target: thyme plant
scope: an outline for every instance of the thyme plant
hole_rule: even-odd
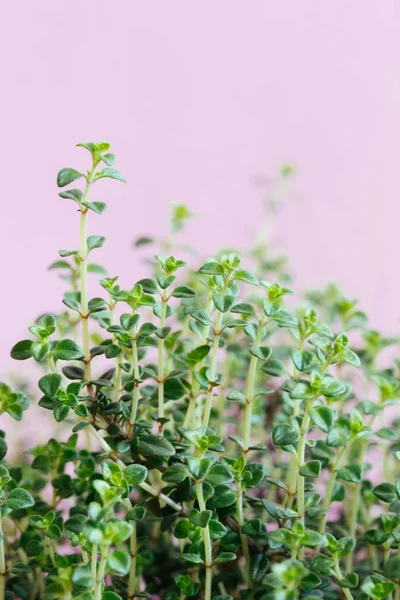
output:
[[[392,412],[400,394],[400,362],[388,363],[384,349],[399,342],[369,329],[366,315],[334,287],[311,293],[295,307],[280,262],[267,259],[263,245],[252,249],[243,260],[236,252],[222,253],[190,268],[180,256],[157,256],[148,276],[125,289],[91,258],[105,242],[103,235],[87,235],[107,206],[91,197],[105,177],[124,183],[107,142],[79,144],[91,158],[88,171],[63,168],[57,178],[61,198],[72,201],[77,209],[76,248],[62,251],[52,268],[61,270],[67,285],[62,312],[42,315],[29,327],[30,337],[16,343],[10,354],[16,361],[33,359],[41,370],[36,388],[24,393],[1,383],[0,397],[5,429],[10,429],[9,419],[22,420],[32,436],[40,423],[40,413],[24,414],[36,401],[40,411],[50,411],[58,424],[57,436],[19,456],[7,444],[4,430],[0,438],[0,599],[131,600],[142,597],[178,600],[200,598],[204,600],[389,599],[400,599],[400,419]],[[100,274],[103,294],[92,298],[88,273]]]

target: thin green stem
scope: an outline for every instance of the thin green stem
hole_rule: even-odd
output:
[[[354,494],[351,499],[348,524],[349,534],[350,537],[355,537],[356,533],[358,518],[361,502],[361,483],[354,483]],[[366,452],[368,448],[368,442],[364,441],[361,444],[359,455],[357,460],[358,464],[363,465]],[[345,565],[346,567],[346,571],[349,572],[353,570],[354,553],[349,553],[346,557]],[[373,415],[369,425],[370,428],[373,425],[376,415]]]
[[[135,596],[136,591],[136,578],[137,556],[138,549],[137,544],[137,532],[136,523],[132,522],[133,527],[133,531],[130,538],[130,548],[131,564],[129,573],[128,586],[128,600],[132,600]]]
[[[2,519],[0,519],[0,600],[4,600],[5,596],[6,571],[5,551],[4,544],[4,536],[2,524]]]
[[[300,431],[300,437],[297,454],[297,467],[298,471],[297,484],[297,510],[300,520],[304,525],[305,517],[305,478],[300,474],[300,470],[305,461],[305,451],[308,431],[310,423],[309,411],[312,403],[312,401],[306,402],[306,404]],[[304,556],[304,547],[299,549],[299,559],[302,560]]]
[[[206,398],[203,415],[202,424],[203,427],[208,427],[211,412],[214,393],[214,386],[211,384],[215,381],[217,373],[217,365],[219,342],[221,333],[221,329],[223,313],[218,311],[214,329],[214,337],[211,355],[211,362],[209,379],[211,383],[208,388]]]
[[[255,390],[255,381],[258,358],[252,354],[250,362],[247,380],[246,393],[246,402],[243,432],[243,452],[246,456],[250,445],[251,431],[251,424],[253,409]],[[264,318],[259,324],[254,344],[255,350],[259,347],[262,337],[263,330],[265,323]]]
[[[175,510],[179,512],[183,512],[183,507],[161,492],[146,482],[143,482],[138,485],[153,496],[160,499],[166,504]],[[89,425],[88,429],[90,433],[94,436],[104,451],[108,454],[112,454],[112,449],[105,439],[104,440],[92,425]],[[122,461],[118,460],[116,462],[125,470],[126,466]]]
[[[87,217],[88,209],[81,203],[80,234],[80,248],[79,252],[80,264],[80,282],[81,302],[82,340],[84,371],[85,379],[87,382],[91,380],[90,353],[90,341],[88,317],[88,293],[87,270],[88,257],[87,236]],[[87,202],[91,186],[93,182],[95,174],[95,165],[93,164],[92,169],[88,175],[86,184],[82,199],[82,203]],[[87,391],[91,391],[89,386]]]
[[[203,536],[205,556],[205,579],[204,600],[211,600],[212,580],[212,547],[209,529],[208,525],[203,528]],[[206,505],[204,499],[203,491],[201,482],[196,482],[196,489],[200,512],[206,511]]]
[[[166,504],[175,510],[179,512],[183,512],[183,507],[164,494],[160,491],[145,482],[139,484],[140,487],[155,497],[159,498],[161,500]]]
[[[120,363],[121,357],[117,356],[115,359],[115,367],[113,383],[113,392],[112,394],[114,402],[118,402],[120,393],[121,381],[121,368]],[[110,326],[114,325],[114,313],[116,304],[110,293],[109,298],[110,322]],[[112,336],[114,344],[116,341],[114,333]]]
[[[162,420],[165,416],[164,403],[164,379],[165,375],[164,362],[164,352],[165,344],[163,338],[159,338],[158,343],[158,371],[157,375],[158,385],[158,418]],[[160,326],[161,330],[165,326],[167,310],[167,302],[166,289],[161,299],[161,309]],[[159,424],[159,430],[161,434],[163,431],[163,424]]]
[[[324,533],[328,512],[331,502],[334,487],[336,480],[337,472],[341,465],[341,462],[347,450],[347,448],[344,444],[338,454],[335,462],[333,463],[332,468],[327,484],[325,491],[322,507],[324,511],[320,518],[318,531],[320,533]]]
[[[183,428],[189,428],[194,429],[194,415],[196,404],[197,397],[199,389],[199,385],[194,375],[194,371],[192,371],[192,375],[191,380],[192,380],[191,389],[189,397],[189,401],[183,424]]]
[[[335,575],[339,582],[342,578],[343,580],[343,575],[342,575],[338,559],[335,555],[334,560],[334,565]],[[343,593],[347,600],[353,600],[353,596],[348,588],[342,588]]]
[[[97,567],[98,551],[98,547],[97,543],[92,545],[91,564],[91,575],[95,585],[96,580],[97,576]]]
[[[132,338],[132,374],[135,381],[134,383],[132,403],[130,416],[129,420],[128,431],[128,439],[132,438],[137,415],[139,396],[139,367],[137,347],[137,343],[136,338]]]
[[[47,537],[45,537],[45,546],[47,550],[47,552],[50,558],[53,567],[57,569],[57,567],[54,550],[51,543],[50,539]]]
[[[104,546],[101,549],[101,556],[96,578],[96,583],[94,595],[94,600],[101,600],[103,586],[106,568],[108,552],[108,547]]]
[[[245,557],[245,582],[248,588],[252,588],[252,583],[250,575],[250,555],[249,548],[248,539],[246,534],[242,533],[241,529],[245,522],[244,518],[243,503],[243,492],[240,481],[237,482],[236,499],[236,509],[237,519],[240,529],[240,536],[244,559]]]
[[[304,414],[300,431],[300,436],[297,455],[298,459],[297,461],[298,465],[297,494],[297,511],[302,522],[304,523],[305,515],[305,510],[304,487],[305,479],[299,472],[305,461],[305,451],[308,431],[310,422],[309,411],[309,405],[307,402]]]

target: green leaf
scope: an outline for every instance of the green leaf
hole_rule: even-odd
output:
[[[188,362],[190,366],[193,366],[202,361],[209,354],[210,350],[210,346],[206,345],[202,345],[190,351],[187,355]]]
[[[213,296],[213,301],[215,306],[220,312],[224,313],[228,312],[233,305],[235,300],[235,297],[231,295],[223,295],[219,293],[215,293]]]
[[[338,585],[342,588],[357,588],[359,583],[359,578],[357,574],[355,573],[347,573],[345,576],[338,580]]]
[[[146,508],[143,506],[137,506],[131,509],[130,509],[126,515],[127,520],[138,521],[142,521],[146,514]]]
[[[3,460],[7,453],[8,448],[5,439],[2,437],[0,437],[0,460]]]
[[[178,463],[169,467],[162,475],[162,480],[168,483],[177,483],[177,484],[181,483],[189,476],[189,472],[186,466],[182,464]]]
[[[173,377],[166,380],[164,384],[164,393],[165,399],[170,400],[177,400],[181,398],[186,393],[186,389],[181,380],[177,378]]]
[[[125,313],[120,316],[120,321],[121,325],[126,331],[130,331],[136,327],[138,323],[140,318],[139,315],[135,314],[135,315],[127,313]]]
[[[79,360],[83,358],[83,354],[81,349],[74,341],[69,339],[65,339],[57,343],[54,349],[54,355],[56,359],[61,360]]]
[[[328,433],[332,428],[334,424],[335,418],[335,411],[331,407],[323,406],[318,406],[318,407],[310,409],[309,413],[312,422],[323,432]]]
[[[182,285],[175,288],[171,295],[174,297],[179,298],[191,298],[195,296],[196,296],[196,292],[190,287],[186,285]]]
[[[90,251],[96,248],[100,248],[105,244],[106,238],[103,236],[92,235],[87,238],[87,246],[89,251]]]
[[[252,348],[250,349],[250,353],[254,356],[262,361],[267,361],[270,357],[272,353],[272,351],[271,347],[267,346],[262,346],[257,348],[258,347]]]
[[[289,548],[291,547],[295,539],[295,537],[293,533],[287,529],[282,528],[271,531],[269,534],[269,539],[279,544],[285,545]]]
[[[92,587],[94,583],[91,573],[87,568],[82,566],[83,567],[78,567],[74,569],[72,577],[72,582],[76,585],[82,587],[80,588],[88,589]]]
[[[297,370],[302,372],[310,369],[314,361],[315,356],[313,352],[304,350],[300,351],[296,350],[291,353],[292,360]]]
[[[13,359],[18,360],[26,360],[32,357],[32,348],[33,340],[22,340],[13,346],[10,354]]]
[[[96,179],[105,178],[110,178],[124,182],[126,182],[125,178],[123,176],[120,172],[113,168],[106,167],[103,170],[96,174]]]
[[[62,380],[61,375],[54,373],[46,375],[41,378],[38,383],[39,388],[43,393],[51,398],[54,398],[61,386]]]
[[[11,573],[15,575],[26,574],[30,573],[32,571],[31,570],[28,565],[20,562],[18,563],[14,563],[11,568]]]
[[[283,362],[277,359],[271,358],[265,362],[262,366],[262,370],[272,376],[279,377],[283,377],[286,373],[286,368]]]
[[[34,342],[31,348],[34,359],[38,362],[42,362],[50,351],[51,347],[49,343],[45,342]]]
[[[236,401],[244,403],[246,400],[246,398],[244,394],[243,393],[236,390],[233,390],[227,394],[227,399],[230,401]]]
[[[360,367],[361,363],[359,358],[357,354],[351,350],[347,348],[344,348],[340,353],[338,357],[338,361],[339,363],[344,362],[356,367]]]
[[[153,434],[140,437],[138,445],[139,447],[139,452],[144,455],[161,458],[168,458],[175,455],[175,450],[171,443],[165,438],[161,436]]]
[[[126,481],[132,485],[137,485],[145,481],[148,475],[148,469],[143,465],[137,464],[133,464],[127,466],[124,472]]]
[[[391,579],[400,579],[400,556],[391,555],[388,559],[385,564],[383,570],[383,574],[386,578]]]
[[[216,275],[222,275],[224,274],[224,270],[221,264],[215,261],[207,261],[198,271],[199,273],[209,275],[215,276]]]
[[[54,409],[54,417],[57,422],[62,422],[68,415],[70,411],[70,407],[68,405],[62,404],[57,404],[57,405]]]
[[[223,524],[218,521],[211,519],[209,522],[209,530],[211,539],[214,540],[220,539],[224,537],[227,533],[227,529]]]
[[[235,275],[235,279],[243,281],[243,282],[258,286],[259,284],[259,280],[252,273],[248,271],[243,269],[240,269],[236,271]]]
[[[189,521],[194,525],[203,528],[207,527],[212,515],[212,511],[210,510],[205,510],[201,512],[193,508],[189,516]]]
[[[279,446],[286,446],[293,445],[297,444],[300,438],[300,434],[299,430],[288,424],[283,424],[275,427],[273,431],[272,438],[274,445]]]
[[[82,202],[82,205],[89,209],[98,214],[103,214],[107,208],[107,204],[102,202]]]
[[[396,490],[394,485],[389,483],[383,483],[376,486],[373,490],[373,494],[380,500],[387,503],[391,503],[397,500],[397,495]]]
[[[208,326],[208,325],[212,325],[212,321],[210,315],[205,311],[201,309],[194,311],[191,315],[192,317],[203,325]]]
[[[219,485],[226,484],[233,481],[233,475],[229,468],[225,464],[217,463],[210,470],[207,475],[207,482],[214,486]]]
[[[59,193],[60,198],[68,199],[72,200],[80,204],[81,201],[83,196],[83,192],[81,190],[77,189],[70,189]]]
[[[303,577],[302,578],[300,584],[301,589],[305,591],[308,591],[317,588],[320,584],[321,586],[322,580],[315,574],[313,573],[309,573]]]
[[[337,477],[346,481],[355,483],[359,483],[362,481],[363,473],[363,469],[362,465],[356,464],[350,464],[338,470]]]
[[[197,564],[202,564],[203,562],[201,558],[198,554],[190,553],[183,553],[182,556],[183,559],[189,562]]]
[[[244,315],[255,316],[255,313],[256,314],[254,309],[250,304],[246,303],[240,303],[235,305],[231,308],[231,312],[233,313],[246,314]]]
[[[235,560],[236,560],[236,556],[234,553],[230,552],[221,552],[216,558],[214,562],[217,563],[222,563],[229,562]]]
[[[304,463],[300,469],[299,474],[304,477],[316,478],[320,475],[321,469],[321,462],[318,460],[311,460],[309,461]]]
[[[57,176],[57,183],[58,187],[63,187],[84,176],[83,174],[72,168],[65,168],[60,170]]]
[[[34,505],[35,502],[34,499],[29,492],[22,488],[14,488],[8,495],[6,501],[6,505],[9,509],[14,510],[18,510],[28,508]]]
[[[324,537],[320,534],[317,532],[313,530],[308,529],[304,531],[306,532],[301,536],[301,541],[304,546],[313,547],[322,545],[324,541]]]
[[[226,485],[217,485],[214,489],[214,493],[209,502],[215,508],[224,508],[230,506],[235,502],[236,498],[236,494],[231,488]]]
[[[261,534],[263,530],[263,527],[260,519],[249,519],[241,528],[241,532],[244,534],[252,536],[257,536]]]
[[[121,550],[117,550],[107,556],[107,563],[112,572],[122,575],[127,575],[129,572],[131,561],[129,553]]]

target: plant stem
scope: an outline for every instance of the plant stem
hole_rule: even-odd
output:
[[[2,519],[0,519],[0,600],[4,600],[5,596],[6,571],[5,553],[4,542],[4,536],[2,524]]]
[[[133,390],[133,394],[131,410],[129,421],[128,430],[128,439],[131,439],[133,435],[134,425],[136,421],[139,397],[139,368],[136,338],[132,338],[132,362],[133,376],[135,381]]]
[[[218,312],[215,324],[214,331],[214,336],[211,356],[211,360],[210,373],[209,378],[210,382],[214,382],[216,377],[217,371],[217,363],[219,343],[221,333],[222,317],[223,316],[222,312]],[[214,393],[214,386],[210,384],[207,392],[202,422],[202,427],[208,427],[211,412]]]
[[[145,482],[143,482],[138,485],[153,496],[160,499],[166,504],[175,510],[179,512],[183,512],[183,507],[164,494],[159,490],[150,485]],[[107,454],[112,454],[112,449],[109,445],[106,440],[105,441],[91,424],[87,429],[88,429],[92,435],[96,438],[100,445]],[[118,460],[116,462],[125,470],[126,466],[122,461]]]
[[[175,510],[179,512],[183,512],[183,507],[164,494],[160,491],[145,482],[139,484],[140,487],[152,495],[159,498],[161,500],[166,504]]]
[[[247,535],[242,533],[241,529],[245,522],[244,520],[243,503],[243,493],[240,481],[237,482],[236,499],[236,503],[237,519],[240,529],[240,535],[243,553],[245,560],[245,582],[248,588],[252,587],[251,583],[250,572],[250,557],[248,540]]]
[[[243,453],[246,455],[249,449],[251,432],[251,424],[253,409],[255,386],[255,379],[258,360],[256,356],[252,355],[250,362],[246,390],[246,402],[244,422],[243,447]],[[254,343],[254,348],[258,348],[261,341],[265,321],[261,320],[259,324],[258,329]]]
[[[344,445],[339,452],[337,456],[336,460],[332,466],[331,473],[326,486],[324,498],[323,502],[322,507],[324,511],[320,518],[318,531],[322,534],[325,530],[326,522],[333,492],[334,484],[335,486],[337,472],[340,467],[341,461],[347,449],[348,448]]]
[[[101,550],[101,557],[97,573],[96,580],[96,585],[94,595],[94,600],[101,600],[103,584],[105,574],[107,558],[108,554],[108,548],[104,545]]]
[[[300,474],[300,470],[305,461],[305,450],[307,437],[310,421],[309,412],[312,402],[308,401],[306,404],[300,431],[300,437],[297,454],[297,467],[298,471],[297,484],[297,510],[300,520],[304,525],[305,517],[305,500],[304,496],[305,478]],[[299,559],[302,560],[304,556],[304,547],[299,549]]]
[[[204,600],[211,600],[212,580],[212,546],[210,536],[209,527],[208,525],[203,528],[203,536],[205,556],[205,579]],[[202,482],[196,482],[196,486],[197,496],[200,511],[202,512],[206,510],[206,505],[204,499],[202,486]]]
[[[87,260],[88,256],[87,239],[87,217],[88,209],[81,204],[80,233],[80,249],[79,253],[80,263],[80,280],[81,302],[82,339],[84,370],[85,379],[87,382],[91,380],[90,355],[90,344],[88,316],[88,294],[87,271]],[[86,202],[92,185],[95,173],[95,167],[93,163],[92,169],[88,175],[86,184],[82,199],[82,202]],[[91,392],[91,386],[88,386],[88,391]]]
[[[50,539],[46,537],[45,540],[45,545],[47,549],[47,552],[51,560],[53,567],[57,569],[57,565],[56,563],[54,550],[51,544],[51,543]]]
[[[343,578],[340,568],[338,559],[335,555],[334,560],[334,565],[335,575],[339,581]],[[353,600],[353,596],[348,588],[342,588],[342,590],[347,600]]]
[[[309,412],[309,403],[307,403],[304,414],[300,431],[300,437],[297,454],[298,458],[298,470],[299,472],[305,461],[305,450],[308,430],[310,421]],[[304,488],[305,478],[298,473],[297,486],[297,511],[302,522],[304,523],[305,513]]]
[[[130,538],[130,548],[131,564],[129,573],[128,588],[128,600],[132,600],[135,596],[136,588],[136,576],[137,554],[138,550],[137,545],[137,530],[136,523],[132,522],[133,527],[133,531]]]
[[[199,389],[199,385],[194,375],[194,370],[192,370],[191,385],[191,389],[189,397],[189,401],[183,424],[183,428],[189,428],[194,429],[193,422],[194,412],[196,404],[197,397]]]
[[[165,414],[164,409],[164,375],[165,377],[164,368],[164,346],[165,346],[163,338],[159,338],[158,343],[158,371],[157,375],[158,387],[158,418],[163,419]],[[167,310],[167,302],[166,289],[162,296],[161,300],[162,304],[161,309],[160,326],[160,330],[165,326]],[[159,425],[159,431],[162,435],[163,429],[163,425],[161,422]]]
[[[359,512],[360,508],[361,500],[361,483],[354,483],[354,494],[352,498],[350,503],[349,524],[349,536],[355,538]],[[345,561],[346,571],[352,571],[353,567],[354,553],[349,553],[346,557]],[[363,442],[360,453],[357,463],[363,464],[364,458],[365,453],[367,448],[367,444]]]
[[[120,361],[121,359],[119,355],[115,359],[115,368],[113,386],[113,401],[118,403],[119,398],[121,382],[121,372]],[[110,322],[110,326],[114,325],[114,313],[116,304],[110,293],[109,298]],[[114,344],[116,341],[114,333],[112,336]]]
[[[92,545],[91,564],[91,575],[93,579],[94,582],[96,582],[97,572],[97,565],[98,551],[98,547],[97,543]]]

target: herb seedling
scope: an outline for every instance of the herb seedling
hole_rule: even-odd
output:
[[[37,395],[40,410],[51,412],[59,427],[57,437],[19,457],[9,453],[4,432],[0,436],[0,599],[132,600],[138,598],[225,600],[400,599],[400,418],[388,423],[387,408],[396,404],[400,394],[399,362],[381,369],[380,351],[398,342],[369,329],[366,315],[334,287],[309,293],[296,310],[290,309],[287,277],[275,282],[282,272],[282,261],[267,261],[262,246],[251,250],[244,260],[235,252],[219,253],[191,270],[180,256],[157,255],[149,276],[124,289],[91,256],[106,243],[102,235],[87,235],[107,206],[91,198],[104,177],[124,183],[124,177],[115,169],[109,143],[79,144],[90,156],[89,170],[61,169],[57,178],[61,198],[76,203],[80,222],[76,249],[60,251],[60,257],[50,268],[61,270],[68,286],[60,313],[41,315],[29,329],[30,337],[16,343],[10,353],[16,361],[35,360],[42,369],[36,391],[27,394],[0,383],[0,408],[4,419],[29,420],[29,404]],[[89,275],[101,277],[102,297],[91,297]],[[189,213],[180,207],[179,220],[178,229]],[[371,462],[385,467],[373,473]]]

